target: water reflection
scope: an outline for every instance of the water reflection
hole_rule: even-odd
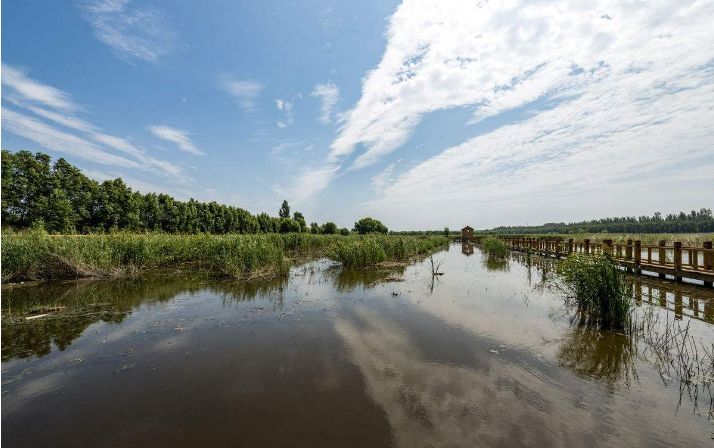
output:
[[[567,367],[579,373],[603,380],[612,387],[622,381],[628,386],[632,380],[638,379],[635,364],[637,353],[637,346],[633,337],[620,333],[605,331],[586,325],[574,325],[564,337],[557,355],[560,365]]]
[[[391,269],[344,270],[327,263],[310,263],[293,270],[288,279],[228,283],[199,278],[148,278],[119,282],[82,282],[4,289],[2,304],[3,406],[4,440],[10,445],[55,446],[87,441],[90,446],[105,437],[119,447],[150,439],[160,446],[184,446],[201,439],[206,445],[315,446],[580,446],[593,444],[592,433],[601,434],[596,446],[695,444],[710,437],[706,419],[684,412],[675,415],[677,386],[682,386],[683,404],[707,393],[705,372],[678,382],[692,355],[675,351],[690,321],[689,335],[711,342],[711,301],[706,291],[637,278],[630,284],[641,314],[656,315],[628,336],[577,324],[548,285],[555,266],[554,261],[514,253],[505,266],[492,267],[478,248],[462,249],[439,253],[444,276],[431,276],[430,260]],[[35,420],[43,421],[43,438],[35,435]],[[116,403],[102,418],[105,403]],[[76,421],[87,422],[80,428],[72,427]],[[266,310],[255,319],[253,311]]]
[[[371,287],[381,283],[400,282],[404,281],[403,276],[406,268],[402,266],[395,266],[395,267],[372,269],[342,269],[339,267],[333,267],[330,271],[335,287],[338,291],[344,292],[351,291],[357,288]]]
[[[48,283],[35,286],[17,286],[4,289],[2,295],[2,362],[12,359],[46,355],[51,352],[53,344],[60,350],[64,350],[91,325],[96,322],[119,323],[141,305],[167,301],[181,294],[192,294],[202,291],[207,291],[222,298],[223,302],[237,302],[251,300],[257,296],[270,296],[280,300],[282,290],[286,283],[286,279],[270,279],[259,282],[222,282],[210,281],[204,277],[179,277],[168,280],[163,277],[144,277],[135,279],[112,281],[103,280],[74,282]]]
[[[474,251],[474,247],[472,246],[474,245],[469,242],[466,241],[462,242],[462,254],[469,256],[473,255]]]

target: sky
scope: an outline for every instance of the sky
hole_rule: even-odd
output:
[[[2,149],[41,151],[66,159],[97,180],[120,177],[139,192],[165,192],[179,199],[213,200],[275,215],[284,198],[310,222],[333,221],[348,228],[360,217],[373,216],[394,230],[518,225],[673,212],[714,206],[714,0],[471,1],[249,1],[30,0],[2,2]]]

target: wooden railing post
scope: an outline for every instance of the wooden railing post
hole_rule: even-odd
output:
[[[573,252],[574,246],[574,242],[572,238],[571,237],[568,241],[568,255],[572,254]]]
[[[691,266],[693,270],[698,270],[699,264],[699,250],[697,249],[690,249],[689,254],[689,263]]]
[[[705,270],[710,272],[714,270],[713,263],[714,265],[714,255],[711,251],[713,245],[713,241],[705,241],[704,244],[704,249],[709,249],[704,251],[703,266]],[[704,281],[704,285],[710,287],[714,286],[714,282],[710,281]]]
[[[589,254],[590,252],[590,239],[585,239],[584,242],[584,252],[585,254]]]
[[[674,242],[674,262],[675,278],[677,282],[682,282],[682,242]]]
[[[640,273],[641,261],[641,240],[636,240],[634,243],[634,259],[635,271],[638,275]]]
[[[659,242],[658,257],[659,265],[664,266],[666,262],[666,250],[665,246],[666,242],[665,240],[660,240]],[[659,278],[663,279],[667,277],[665,273],[659,273]]]

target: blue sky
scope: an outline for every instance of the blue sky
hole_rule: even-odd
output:
[[[29,149],[64,157],[98,179],[121,176],[136,189],[234,204],[255,212],[275,213],[284,197],[310,221],[334,220],[343,227],[368,214],[380,218],[391,228],[404,229],[536,223],[697,208],[714,205],[714,56],[713,1],[656,1],[645,4],[608,0],[587,3],[427,1],[288,2],[88,0],[2,2],[2,147],[10,150]]]

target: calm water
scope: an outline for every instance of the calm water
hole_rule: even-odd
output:
[[[516,257],[503,264],[489,264],[478,250],[467,256],[458,244],[434,256],[445,275],[432,279],[428,261],[392,271],[345,271],[320,261],[293,270],[288,281],[250,283],[219,282],[187,278],[159,278],[117,282],[82,282],[4,289],[2,296],[2,441],[7,447],[83,446],[179,447],[184,446],[398,446],[405,447],[432,446],[712,446],[713,423],[708,419],[711,401],[708,389],[687,390],[669,373],[662,373],[645,341],[633,341],[621,334],[603,333],[578,326],[558,295],[541,282],[552,268],[550,262]],[[708,290],[639,279],[633,288],[637,293],[639,314],[689,327],[689,333],[710,346],[714,338],[714,298]]]

